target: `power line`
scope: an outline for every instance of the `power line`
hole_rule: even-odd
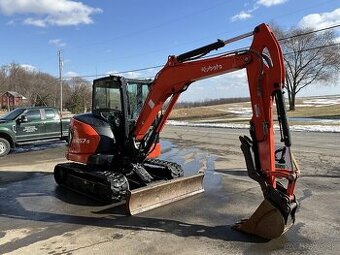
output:
[[[77,76],[75,77],[84,78],[99,77],[103,76],[112,75],[126,74],[126,73],[142,71],[150,70],[160,68],[164,66],[165,65],[156,65],[154,66],[137,69],[128,70],[120,72],[108,73],[104,74],[86,75]],[[340,27],[340,24],[339,24],[327,27],[316,30],[310,31],[303,33],[295,35],[290,36],[285,38],[279,38],[278,41],[283,41],[310,34],[328,30]],[[231,51],[226,51],[214,54],[212,54],[206,57],[211,57],[230,53],[234,52],[238,52],[246,50],[248,48],[238,48],[238,49]],[[340,43],[334,43],[336,44],[324,45],[320,46],[302,50],[303,51],[313,50],[323,48],[331,47],[340,45]],[[288,53],[284,53],[287,54],[291,54],[294,52],[290,52]],[[70,77],[66,76],[65,78],[72,78],[74,77]]]
[[[335,43],[333,44],[318,46],[306,49],[298,50],[301,52],[309,51],[314,50],[326,48],[335,46],[339,46],[340,44],[340,43]],[[291,52],[287,52],[282,55],[285,55],[293,54],[296,52],[292,51]]]
[[[65,78],[75,78],[73,77],[85,78],[98,77],[110,75],[116,75],[128,73],[133,72],[143,71],[155,69],[163,67],[165,65],[155,65],[157,66],[153,66],[144,68],[129,70],[120,72],[116,72],[101,74],[90,75],[72,76],[65,76]]]
[[[330,29],[334,29],[335,28],[340,27],[340,24],[339,24],[332,26],[316,30],[312,30],[307,32],[295,35],[290,36],[285,38],[281,38],[277,40],[279,41],[283,41],[291,39],[298,37],[303,36],[314,33],[319,33],[317,32],[325,31]]]
[[[202,58],[200,59],[208,58],[216,56],[230,54],[244,52],[248,50],[250,48],[245,47],[244,48],[240,48],[230,51],[226,51],[214,54],[209,55]],[[302,52],[309,51],[319,49],[336,46],[340,45],[340,43],[333,43],[335,44],[323,45],[314,47],[301,50],[299,51]],[[289,52],[283,53],[283,55],[287,55],[295,53],[296,52],[293,51]]]

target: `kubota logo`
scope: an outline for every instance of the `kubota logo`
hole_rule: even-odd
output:
[[[220,70],[224,67],[223,66],[219,64],[214,64],[216,65],[203,66],[201,69],[201,71],[205,73],[210,72],[212,72]]]

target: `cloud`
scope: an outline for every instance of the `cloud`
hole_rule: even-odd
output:
[[[101,9],[88,6],[79,1],[65,0],[0,0],[0,12],[8,16],[19,15],[24,15],[29,17],[25,19],[22,22],[27,25],[31,25],[40,27],[57,26],[68,26],[93,23],[91,15],[102,12]]]
[[[337,25],[340,23],[340,8],[338,8],[331,12],[317,13],[310,14],[304,17],[298,22],[298,26],[302,27],[306,27],[310,28],[317,29],[325,28],[330,26]]]
[[[65,47],[66,45],[67,44],[60,39],[50,39],[48,43],[52,45],[55,45],[57,47]]]
[[[232,17],[231,16],[231,21],[234,22],[240,20],[244,20],[248,19],[252,17],[251,13],[248,11],[241,11],[241,12],[237,14]]]
[[[79,77],[79,74],[78,73],[73,71],[70,71],[66,73],[65,76],[66,78],[70,78]]]
[[[270,7],[276,5],[282,4],[288,1],[289,0],[257,0],[252,6],[252,8],[245,10],[240,11],[239,13],[235,15],[230,18],[231,22],[233,22],[241,20],[246,20],[253,17],[252,13],[254,12],[262,6]],[[244,4],[244,6],[245,8],[249,6],[249,3]]]
[[[336,37],[334,41],[335,43],[340,43],[340,37]],[[340,72],[339,75],[340,75]],[[340,77],[339,78],[340,78]],[[339,80],[340,80],[340,79]]]
[[[39,27],[47,27],[46,23],[42,20],[37,20],[30,18],[26,18],[28,19],[25,19],[23,23],[27,25],[31,25]]]
[[[21,64],[20,66],[24,69],[29,72],[37,72],[38,70],[38,68],[32,65],[26,64]]]
[[[275,5],[279,5],[284,3],[288,1],[289,0],[258,0],[256,3],[259,5],[264,5],[262,6],[270,7]]]

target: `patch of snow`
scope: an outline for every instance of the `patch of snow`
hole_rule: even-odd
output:
[[[340,126],[336,126],[318,125],[294,125],[289,127],[291,131],[310,132],[321,132],[336,133],[340,133]]]
[[[249,129],[251,125],[247,124],[227,123],[195,123],[184,121],[179,121],[169,120],[168,119],[167,124],[177,126],[182,126],[203,127],[212,127],[223,128],[242,129]],[[323,132],[336,133],[340,133],[340,126],[320,125],[291,125],[290,128],[291,131],[308,132]],[[275,124],[274,128],[279,131],[279,126]]]
[[[229,108],[228,111],[229,113],[233,113],[238,115],[247,116],[251,116],[252,114],[252,109],[247,107],[239,107],[237,108]]]
[[[340,104],[340,97],[336,96],[333,97],[323,98],[322,97],[318,98],[316,98],[305,100],[303,102],[304,105],[310,105],[318,107],[323,106],[327,106],[336,105]]]
[[[296,104],[295,106],[296,108],[301,107],[313,107],[316,105],[310,104]]]
[[[340,126],[340,119],[324,119],[320,121],[321,123],[330,124],[339,124]]]
[[[170,120],[166,122],[168,123],[166,124],[177,126],[184,126],[203,127],[210,127],[227,128],[242,129],[249,128],[250,126],[249,124],[245,124],[227,123],[195,123],[184,121],[178,121]]]

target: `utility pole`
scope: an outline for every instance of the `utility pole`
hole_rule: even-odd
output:
[[[62,59],[61,52],[59,49],[58,54],[58,59],[59,75],[60,92],[60,115],[62,118],[62,113],[63,109],[62,104],[63,106],[63,96],[62,79],[62,72],[63,64]]]

